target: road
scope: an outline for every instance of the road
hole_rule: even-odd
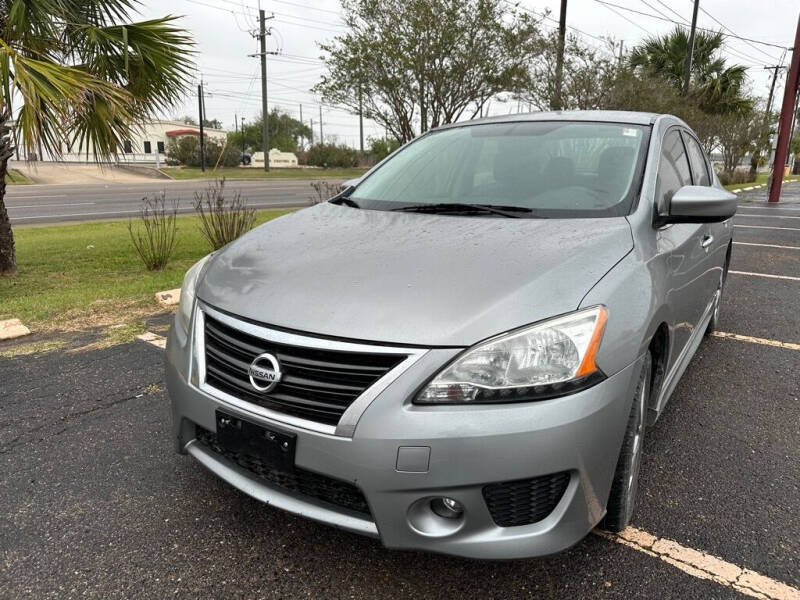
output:
[[[194,193],[203,191],[208,185],[208,180],[153,180],[152,182],[140,183],[21,185],[7,187],[5,201],[12,224],[17,225],[82,221],[130,217],[139,213],[142,197],[165,191],[168,201],[177,200],[180,213],[192,213]],[[309,180],[277,179],[273,180],[227,180],[226,191],[231,196],[238,191],[251,207],[258,208],[274,208],[304,206],[309,204],[309,199],[313,192]],[[342,181],[332,177],[329,181]]]
[[[163,380],[163,350],[141,341],[105,349],[87,347],[93,334],[70,334],[70,347],[54,352],[0,359],[0,585],[3,598],[362,598],[377,599],[506,598],[679,598],[683,599],[760,598],[783,600],[800,598],[800,445],[800,319],[796,316],[800,289],[800,184],[791,184],[794,202],[771,208],[757,202],[742,204],[735,220],[735,245],[717,334],[704,340],[659,422],[647,431],[635,527],[661,539],[647,549],[591,535],[564,554],[542,559],[485,563],[429,554],[385,550],[378,541],[343,532],[261,504],[209,474],[190,457],[175,455],[170,433],[170,413]],[[168,319],[159,316],[147,328],[162,334]],[[764,596],[750,586],[772,581]],[[0,343],[0,352],[27,341]],[[700,552],[725,560],[724,569]]]

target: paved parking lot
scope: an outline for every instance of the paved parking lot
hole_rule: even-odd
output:
[[[735,246],[718,335],[704,341],[659,423],[647,433],[639,509],[627,540],[592,535],[568,552],[548,559],[489,563],[383,549],[379,543],[270,509],[219,481],[188,458],[174,454],[169,433],[169,409],[163,386],[161,349],[144,341],[102,350],[72,350],[0,360],[0,595],[6,598],[78,597],[417,598],[467,597],[484,598],[722,598],[745,597],[800,598],[800,291],[800,184],[788,184],[780,208],[762,204],[763,190],[750,193],[735,220]],[[164,319],[152,323],[154,331],[164,325]]]

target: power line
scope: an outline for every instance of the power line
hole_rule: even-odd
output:
[[[700,7],[700,10],[718,24],[726,30],[735,36],[735,32],[728,27],[723,23],[702,7]],[[776,58],[755,45],[749,40],[745,40],[742,38],[747,44],[756,50],[768,57],[772,60],[776,60]]]
[[[681,26],[685,26],[685,24],[679,22],[671,19],[648,13],[602,0],[593,0],[596,2],[609,8],[613,7],[618,9],[659,20],[666,21]],[[729,33],[721,33],[724,37],[732,38],[772,47],[778,48],[784,50],[790,47],[754,39]],[[711,29],[700,27],[696,29],[710,33],[720,33]],[[635,23],[634,24],[644,30],[645,29]]]
[[[598,0],[594,0],[596,1],[615,14],[643,31],[649,35],[651,33],[646,29],[631,19],[616,10],[611,6],[617,6]],[[618,8],[623,8],[622,6]]]

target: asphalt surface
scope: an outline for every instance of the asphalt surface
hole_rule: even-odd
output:
[[[97,220],[136,216],[141,208],[142,198],[165,191],[168,203],[177,200],[179,213],[194,213],[193,202],[196,191],[202,193],[208,186],[208,180],[155,180],[145,183],[133,183],[7,186],[5,201],[12,224],[17,225]],[[314,192],[310,180],[284,179],[268,180],[226,180],[226,192],[231,196],[238,191],[249,206],[259,209],[306,206]],[[342,181],[339,177],[329,181]]]
[[[661,598],[702,599],[744,597],[730,588],[692,576],[659,559],[592,535],[566,553],[545,559],[491,563],[384,549],[379,542],[344,532],[266,507],[218,480],[189,458],[175,454],[169,434],[169,406],[163,387],[163,351],[142,341],[102,350],[80,350],[92,337],[88,333],[60,352],[0,360],[0,591],[2,598],[94,597],[99,598],[246,598]],[[800,588],[800,390],[800,351],[710,337],[703,342],[660,421],[647,432],[636,527]],[[730,275],[718,330],[800,343],[797,314],[800,282]],[[735,246],[732,269],[795,276],[799,250],[764,251],[761,247]],[[748,230],[752,243],[775,244],[775,230]],[[800,183],[786,199],[800,203]],[[755,203],[742,206],[741,215],[757,211]],[[787,243],[800,247],[800,230]]]

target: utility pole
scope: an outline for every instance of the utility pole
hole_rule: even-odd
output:
[[[778,72],[786,67],[782,65],[776,65],[774,66],[765,66],[763,69],[773,71],[766,109],[766,115],[768,119],[771,109]]]
[[[623,61],[624,51],[624,40],[620,40],[620,45],[618,61],[618,67],[621,67]]]
[[[359,56],[359,71],[358,94],[358,103],[359,125],[359,133],[360,145],[359,143],[360,152],[363,153],[364,151],[364,143],[363,120],[362,86],[362,70],[361,66],[362,62]]]
[[[559,37],[556,61],[555,86],[554,94],[551,104],[551,110],[562,110],[562,95],[563,67],[565,47],[566,25],[567,0],[561,0],[559,23],[559,29],[558,33]]]
[[[242,164],[244,164],[245,144],[244,125],[245,127],[245,118],[243,115],[241,118],[241,126],[240,130],[242,135]]]
[[[798,18],[795,41],[793,47],[792,58],[784,90],[784,94],[778,129],[778,139],[774,159],[768,199],[771,204],[779,202],[783,176],[783,172],[786,161],[790,139],[790,134],[794,117],[794,108],[800,84],[800,16]]]
[[[204,112],[203,89],[202,77],[200,83],[198,86],[198,97],[199,119],[200,141],[200,147],[201,171],[205,172],[205,163],[204,140],[204,119],[205,117]]]
[[[699,6],[699,0],[694,0],[694,4],[692,20],[685,66],[683,86],[683,94],[688,93],[690,79],[692,67],[697,19]]]
[[[320,144],[324,144],[323,130],[322,115],[322,105],[320,105],[319,108],[319,113],[320,121],[319,125],[320,131]]]
[[[262,94],[262,147],[264,155],[264,167],[265,171],[270,171],[269,156],[269,121],[267,87],[267,63],[266,38],[268,34],[266,27],[266,20],[274,18],[274,14],[267,18],[263,9],[259,9],[259,32],[258,36],[260,44],[260,51]]]

